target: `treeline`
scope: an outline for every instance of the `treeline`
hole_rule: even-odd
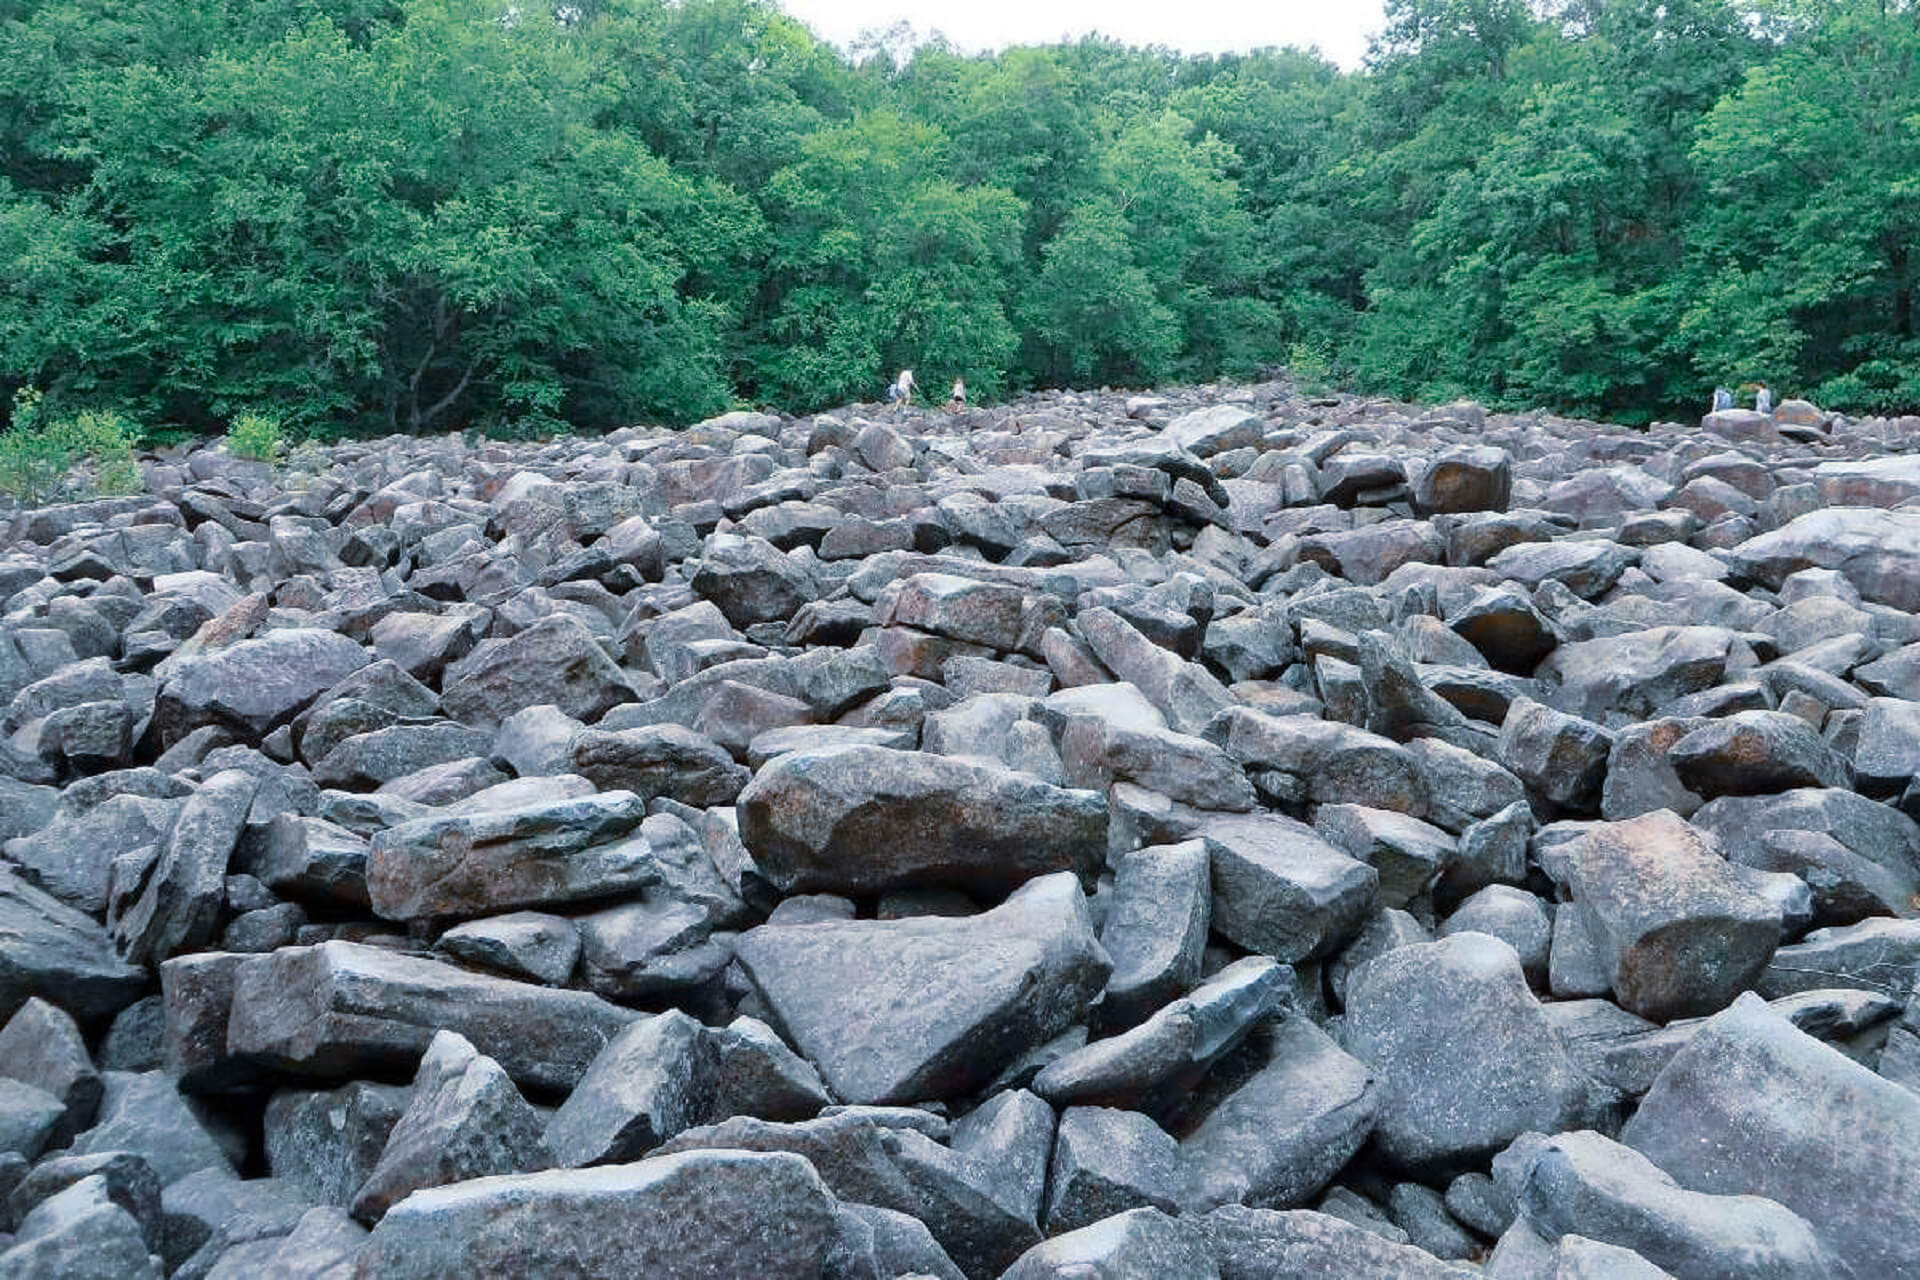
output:
[[[1914,288],[1920,205],[1920,5],[1893,0],[1395,0],[1365,69],[1351,74],[1298,50],[1199,58],[1096,40],[968,58],[938,44],[851,60],[760,0],[0,0],[0,400],[30,387],[52,408],[111,407],[149,425],[207,431],[246,411],[272,412],[303,431],[555,428],[694,419],[739,403],[803,410],[877,395],[894,368],[913,366],[930,388],[961,374],[979,396],[1049,385],[1135,385],[1249,374],[1274,365],[1372,391],[1435,399],[1464,395],[1630,420],[1698,410],[1712,384],[1759,380],[1857,412],[1920,405]]]

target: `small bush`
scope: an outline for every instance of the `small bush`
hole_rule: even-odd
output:
[[[226,438],[227,450],[235,457],[272,464],[278,463],[285,447],[282,425],[278,419],[265,414],[249,412],[238,415],[230,425]]]
[[[14,497],[23,507],[39,506],[63,497],[81,497],[93,493],[112,495],[137,493],[143,482],[132,452],[139,434],[121,413],[93,409],[59,421],[45,421],[40,393],[29,387],[16,392],[10,428],[0,435],[0,490]],[[75,472],[84,464],[91,464],[91,475]]]
[[[1328,394],[1333,388],[1332,361],[1324,345],[1295,342],[1289,349],[1287,367],[1299,391],[1305,395],[1318,396]]]

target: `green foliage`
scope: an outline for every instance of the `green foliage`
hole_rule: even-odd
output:
[[[229,453],[236,457],[271,464],[278,464],[286,447],[282,426],[278,418],[260,412],[244,412],[235,417],[226,433],[225,442]]]
[[[48,420],[40,391],[30,385],[15,391],[9,428],[0,434],[0,490],[28,508],[64,497],[82,498],[90,493],[110,496],[137,493],[143,483],[132,453],[138,434],[124,415],[110,411],[86,410],[65,418]]]
[[[1861,411],[1914,406],[1920,195],[1920,0],[1392,0],[1365,69],[1350,74],[1294,48],[1195,58],[1098,39],[976,56],[887,37],[858,65],[815,39],[772,0],[600,0],[566,5],[488,0],[17,0],[0,4],[0,393],[38,385],[56,406],[114,405],[164,439],[204,434],[255,411],[293,438],[461,430],[520,436],[699,418],[745,402],[802,411],[873,396],[903,366],[932,388],[960,375],[982,398],[1037,385],[1198,380],[1291,364],[1298,379],[1429,398],[1461,395],[1638,420],[1695,409],[1708,386],[1757,379]],[[40,488],[72,484],[55,440],[15,420],[10,448]],[[129,483],[119,464],[96,464],[95,483]]]

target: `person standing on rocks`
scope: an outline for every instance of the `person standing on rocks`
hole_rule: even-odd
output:
[[[1732,392],[1724,386],[1718,386],[1713,393],[1711,412],[1718,412],[1734,408],[1734,398]]]
[[[967,407],[967,390],[963,379],[955,377],[946,407],[949,412],[961,412]]]
[[[1759,383],[1755,395],[1755,409],[1758,413],[1771,415],[1773,408],[1773,397],[1771,389],[1764,383]]]
[[[886,399],[889,406],[902,407],[910,404],[915,387],[914,372],[910,369],[903,369],[888,389]]]

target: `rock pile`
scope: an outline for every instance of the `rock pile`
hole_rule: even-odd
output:
[[[587,1275],[669,1277],[1918,1277],[1920,1260],[1920,468],[1897,424],[1733,413],[1644,433],[1564,419],[1302,397],[1277,384],[1132,397],[1058,394],[962,415],[731,415],[696,427],[531,446],[401,438],[318,450],[282,474],[208,448],[159,456],[144,495],[13,514],[0,568],[0,1276],[132,1277]]]

